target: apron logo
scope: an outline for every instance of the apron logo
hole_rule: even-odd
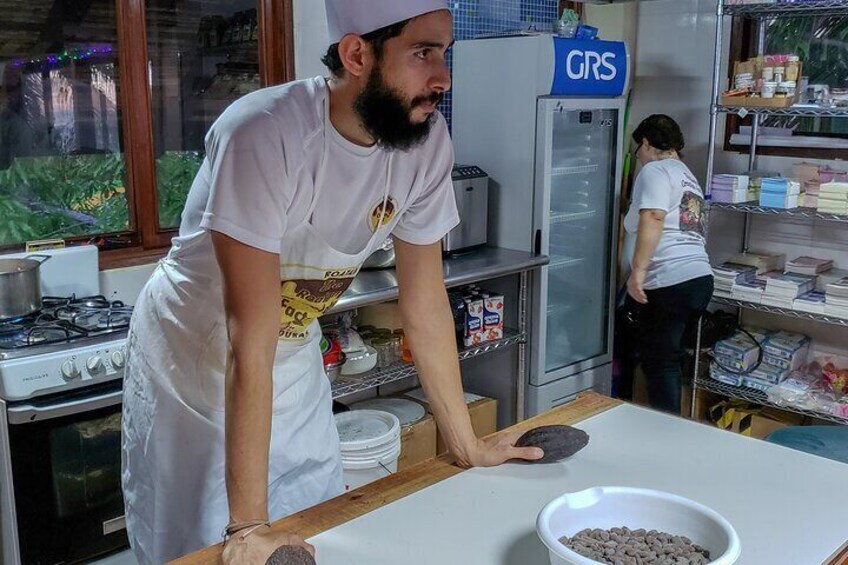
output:
[[[391,196],[386,199],[385,213],[383,213],[383,201],[381,200],[371,211],[368,217],[368,224],[372,232],[376,232],[379,227],[388,225],[396,214],[396,205],[395,201]],[[382,222],[380,223],[381,214],[382,216]]]
[[[320,279],[301,279],[281,281],[280,300],[281,313],[279,337],[286,340],[302,340],[308,338],[308,329],[311,323],[331,308],[350,285],[358,271],[358,268],[341,268],[331,271],[327,271]]]

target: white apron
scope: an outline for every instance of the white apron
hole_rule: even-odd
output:
[[[161,261],[136,304],[128,338],[128,358],[124,380],[122,477],[128,532],[132,548],[140,564],[161,563],[221,541],[221,533],[229,518],[225,479],[224,388],[227,343],[222,301],[219,311],[205,311],[193,304],[192,295],[197,292],[222,294],[219,281],[199,281],[182,271],[178,253]],[[391,180],[391,153],[387,154],[387,173],[382,209],[372,237],[360,254],[345,254],[331,247],[312,224],[312,214],[323,186],[328,141],[329,93],[324,100],[324,154],[316,176],[312,201],[303,223],[286,232],[281,252],[281,327],[273,371],[274,393],[268,481],[270,519],[275,520],[343,493],[339,441],[332,414],[331,386],[324,373],[319,344],[321,333],[317,318],[331,307],[350,284],[369,254],[388,236],[386,208]]]

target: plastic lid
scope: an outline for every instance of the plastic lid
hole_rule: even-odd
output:
[[[370,409],[388,412],[395,415],[399,420],[401,426],[409,425],[419,421],[424,418],[426,413],[424,407],[417,402],[411,400],[394,398],[378,398],[362,401],[351,405],[352,410]]]
[[[395,441],[400,436],[400,422],[396,416],[387,412],[375,410],[352,410],[348,412],[334,414],[335,421],[339,435],[342,451],[367,449]]]

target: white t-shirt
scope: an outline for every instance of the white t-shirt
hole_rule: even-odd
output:
[[[283,255],[286,231],[304,222],[314,194],[316,176],[322,158],[324,143],[324,99],[329,93],[325,78],[318,77],[259,90],[234,102],[213,125],[206,137],[206,156],[189,192],[178,237],[174,238],[170,257],[194,277],[217,282],[220,276],[211,241],[210,230],[221,232],[252,247]],[[388,209],[392,234],[405,241],[420,245],[436,243],[459,222],[452,184],[453,149],[444,118],[439,114],[426,141],[408,152],[393,152]],[[383,202],[389,152],[376,146],[363,147],[350,142],[330,126],[324,180],[312,218],[313,224],[328,243],[341,252],[353,254],[362,251],[371,237],[375,211]]]
[[[665,288],[707,275],[713,274],[705,248],[707,228],[706,207],[699,183],[685,164],[677,159],[664,159],[646,164],[638,175],[634,187],[632,201],[624,223],[627,234],[627,257],[632,264],[639,219],[639,211],[647,209],[659,209],[666,212],[662,236],[648,267],[644,289]]]

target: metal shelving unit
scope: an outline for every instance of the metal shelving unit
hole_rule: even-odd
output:
[[[749,214],[761,214],[791,217],[806,219],[814,219],[838,222],[844,222],[848,223],[848,215],[829,214],[820,212],[813,208],[806,208],[802,207],[793,209],[767,208],[759,206],[757,202],[749,202],[736,204],[724,203],[711,203],[710,208],[744,213]]]
[[[795,310],[771,306],[745,301],[723,297],[714,297],[712,301],[716,304],[729,306],[790,317],[814,321],[823,323],[848,327],[848,319],[847,319]]]
[[[517,362],[514,394],[516,422],[524,419],[524,396],[528,370],[527,351],[530,273],[550,262],[546,255],[485,246],[460,255],[444,258],[443,265],[445,287],[450,288],[510,276],[518,276],[516,329],[505,330],[505,338],[461,351],[458,356],[460,360],[487,354],[511,346],[517,347]],[[325,315],[334,314],[397,299],[399,295],[397,274],[394,269],[361,271],[348,289]],[[332,386],[333,399],[367,390],[417,375],[414,365],[399,363],[391,367],[355,376],[339,376]]]
[[[848,425],[848,419],[828,413],[810,410],[794,406],[787,406],[771,402],[765,392],[747,388],[734,386],[719,382],[709,378],[698,378],[695,382],[699,389],[706,390],[710,392],[731,398],[744,400],[753,403],[768,406],[834,422],[839,424]]]
[[[783,108],[745,108],[720,105],[721,88],[726,78],[722,74],[723,39],[725,20],[724,16],[747,17],[755,20],[757,27],[757,54],[764,54],[766,22],[778,18],[805,16],[828,16],[833,15],[848,16],[848,0],[806,0],[802,2],[782,3],[730,4],[727,0],[718,0],[717,5],[717,21],[716,28],[712,101],[710,109],[710,134],[708,150],[707,179],[707,191],[711,187],[714,170],[717,139],[718,115],[724,113],[734,113],[754,116],[748,166],[749,170],[756,170],[757,158],[757,144],[761,121],[765,116],[802,116],[848,118],[848,108],[822,108],[806,105]],[[780,406],[769,402],[766,394],[755,390],[723,384],[701,375],[701,329],[699,324],[697,334],[696,351],[692,382],[693,391],[689,415],[695,416],[696,391],[700,389],[730,397],[828,419],[843,424],[848,424],[848,420],[826,414],[815,413],[794,407]],[[784,209],[763,208],[756,201],[738,204],[710,203],[710,211],[728,211],[745,214],[741,251],[748,251],[752,214],[759,214],[815,221],[821,220],[848,224],[848,216],[822,213],[810,208]],[[713,303],[739,308],[740,316],[743,310],[750,310],[841,326],[848,326],[848,320],[824,315],[815,314],[720,297],[715,297]]]
[[[371,371],[360,375],[339,376],[332,386],[332,394],[334,399],[351,394],[372,389],[376,387],[394,382],[417,375],[414,365],[405,363],[398,363],[385,369]],[[526,343],[526,333],[515,330],[506,330],[504,339],[484,343],[476,347],[464,349],[458,353],[460,361],[497,351],[512,346]]]
[[[806,0],[802,2],[784,3],[728,4],[724,6],[724,14],[730,16],[737,16],[755,18],[762,18],[804,16],[814,15],[819,16],[844,15],[848,14],[848,2],[841,0]]]
[[[734,113],[739,114],[764,116],[813,117],[848,117],[848,108],[828,108],[816,107],[808,105],[797,106],[793,106],[786,108],[767,108],[747,107],[725,106],[719,105],[715,107],[717,113]]]

